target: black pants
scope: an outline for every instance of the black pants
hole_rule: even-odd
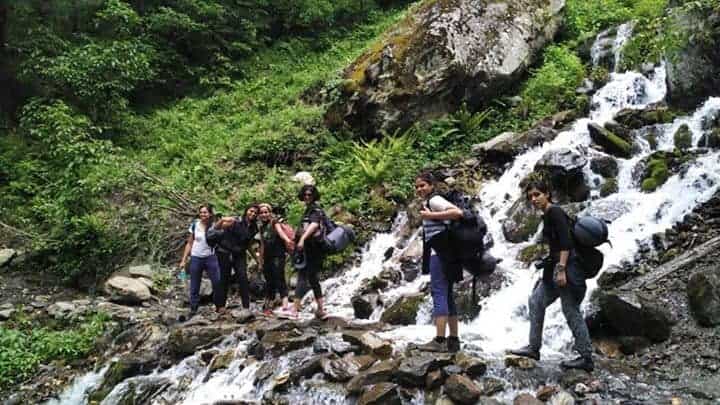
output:
[[[243,308],[250,309],[249,283],[247,273],[246,255],[245,251],[237,253],[233,253],[216,251],[220,268],[221,300],[222,306],[226,305],[229,288],[232,283],[238,284],[240,294]],[[234,268],[234,273],[231,272]]]
[[[306,257],[307,263],[305,269],[298,272],[298,276],[297,285],[295,291],[295,298],[301,300],[308,291],[312,289],[315,299],[322,298],[322,291],[319,280],[319,274],[321,273],[324,257],[321,251],[313,249],[306,251]]]
[[[276,294],[279,293],[282,298],[288,297],[288,289],[285,277],[285,261],[286,263],[285,255],[277,257],[270,257],[264,258],[264,263],[263,270],[266,283],[266,296],[269,301],[275,299]]]

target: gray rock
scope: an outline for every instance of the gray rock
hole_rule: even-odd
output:
[[[118,303],[136,305],[148,300],[152,297],[149,288],[138,280],[122,276],[113,276],[104,284],[105,292],[108,294],[110,301]]]
[[[196,324],[192,325],[184,324],[175,327],[171,329],[168,341],[170,352],[177,357],[182,357],[192,354],[198,349],[205,347],[220,340],[225,336],[233,332],[238,327],[230,324]]]
[[[481,395],[486,396],[493,396],[496,394],[505,390],[505,384],[502,380],[495,378],[491,377],[487,377],[481,379],[479,383],[479,388]]]
[[[626,355],[630,355],[638,352],[645,348],[650,346],[652,343],[648,338],[641,336],[623,336],[616,338],[620,346],[619,348],[621,352]]]
[[[583,168],[587,163],[587,159],[578,153],[566,148],[557,149],[549,151],[542,156],[535,166],[536,171],[547,173],[555,196],[559,202],[577,202],[586,200],[589,196],[589,189],[585,182]]]
[[[255,315],[248,309],[235,309],[230,312],[231,316],[239,323],[246,323],[251,321],[255,319]]]
[[[715,128],[713,130],[703,134],[700,138],[697,145],[699,147],[704,147],[716,149],[720,148],[720,128]]]
[[[409,356],[401,361],[396,374],[396,379],[401,385],[409,387],[422,387],[425,383],[426,377],[429,372],[436,370],[451,364],[452,360],[452,355],[444,353],[411,352]]]
[[[331,353],[324,353],[322,354],[316,355],[309,358],[304,361],[298,366],[290,370],[290,379],[293,383],[297,383],[302,378],[309,378],[318,373],[322,372],[322,360],[330,358],[335,358]]]
[[[365,388],[357,403],[359,405],[399,405],[402,403],[397,385],[392,383],[383,382]]]
[[[608,289],[620,285],[626,281],[634,275],[627,270],[620,266],[612,265],[605,269],[602,273],[598,278],[598,285],[605,289]]]
[[[366,135],[374,135],[382,131],[392,132],[395,128],[406,128],[420,120],[438,117],[455,110],[464,103],[472,107],[477,107],[503,93],[519,79],[533,62],[544,45],[551,41],[561,22],[562,0],[523,0],[512,2],[504,0],[487,3],[465,0],[450,2],[431,0],[410,12],[404,21],[391,28],[385,37],[385,43],[366,52],[344,71],[343,95],[329,109],[325,117],[330,126],[349,126]]]
[[[638,129],[653,125],[670,123],[674,120],[675,114],[662,104],[652,104],[643,109],[624,109],[619,111],[614,117],[614,121],[626,128],[633,129]],[[617,132],[616,135],[623,136],[623,133]],[[628,137],[624,137],[625,141],[630,141]]]
[[[88,308],[79,306],[71,302],[57,302],[52,304],[46,308],[48,315],[58,320],[69,319],[80,314],[84,313]]]
[[[379,295],[370,293],[371,294],[365,294],[353,297],[351,301],[353,307],[354,313],[355,318],[360,319],[368,319],[374,311],[377,306],[381,304],[379,300]]]
[[[0,310],[0,321],[5,321],[9,319],[15,314],[16,310],[13,308],[10,308],[6,309]]]
[[[378,335],[371,331],[361,331],[344,331],[342,335],[343,340],[353,345],[361,347],[363,351],[381,358],[388,358],[392,353],[393,349],[391,343],[386,340],[380,338]]]
[[[604,156],[593,158],[590,162],[590,167],[592,171],[606,178],[615,178],[619,173],[619,169],[617,161],[613,157],[609,156]]]
[[[599,296],[600,316],[610,326],[615,335],[622,336],[643,336],[655,342],[660,342],[669,338],[672,326],[672,319],[665,306],[653,301],[639,293],[633,292],[619,293],[602,291]]]
[[[473,152],[485,161],[495,164],[503,165],[511,161],[517,155],[542,144],[551,141],[557,136],[558,132],[554,128],[543,126],[537,126],[523,133],[505,132],[483,143],[472,146]]]
[[[518,243],[527,241],[537,232],[538,228],[542,221],[540,212],[534,209],[526,199],[521,197],[509,209],[505,220],[503,220],[502,226],[503,234],[506,240],[513,243]]]
[[[711,327],[720,324],[720,277],[716,274],[707,271],[694,273],[690,278],[687,285],[687,289],[688,299],[692,313],[696,319],[702,326]]]
[[[543,402],[537,399],[530,394],[525,393],[523,394],[517,395],[513,401],[513,405],[543,405]]]
[[[447,378],[444,385],[444,391],[452,400],[460,404],[474,404],[482,394],[478,386],[472,380],[465,376],[459,374],[455,374]]]
[[[334,359],[326,358],[321,361],[321,368],[330,381],[341,382],[346,382],[359,374],[359,365],[350,358],[346,358]]]
[[[261,340],[264,347],[269,350],[275,355],[281,354],[306,347],[311,346],[317,337],[317,333],[311,329],[307,330],[294,329],[289,331],[270,331],[265,333]]]
[[[368,369],[359,373],[359,374],[351,379],[346,386],[347,390],[352,394],[359,393],[364,386],[389,381],[394,375],[400,363],[400,359],[388,359],[375,364]]]
[[[0,249],[0,268],[1,268],[10,264],[11,260],[17,255],[16,251],[12,249]]]
[[[143,277],[148,279],[152,279],[155,273],[152,268],[150,264],[142,264],[144,265],[133,266],[129,267],[128,271],[131,276],[136,277]]]
[[[469,355],[464,352],[458,352],[455,356],[455,364],[462,368],[463,372],[472,378],[476,378],[484,375],[487,369],[487,365],[486,362],[478,358]]]

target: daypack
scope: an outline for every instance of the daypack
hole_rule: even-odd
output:
[[[455,252],[460,260],[477,258],[485,250],[484,243],[484,239],[487,232],[487,226],[477,208],[472,202],[471,198],[457,190],[453,190],[442,196],[447,200],[460,209],[463,213],[463,217],[457,220],[453,220],[448,227],[450,240],[455,248]]]
[[[279,223],[281,230],[286,237],[292,241],[294,241],[296,235],[295,231],[292,226],[285,222],[281,222]]]
[[[566,214],[569,222],[571,237],[575,246],[575,251],[579,264],[583,269],[586,280],[596,277],[603,265],[604,259],[603,253],[595,247],[607,242],[612,246],[608,238],[608,229],[605,220],[588,215],[581,217],[575,217]]]
[[[303,219],[300,231],[303,232],[306,225],[310,222],[308,217],[311,212],[316,209],[321,212],[321,219],[319,228],[312,236],[320,246],[322,250],[328,253],[337,253],[345,249],[349,244],[355,240],[355,234],[351,227],[343,225],[339,225],[332,221],[323,211],[318,208],[312,208]]]

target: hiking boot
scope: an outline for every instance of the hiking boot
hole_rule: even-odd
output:
[[[421,351],[434,352],[444,352],[448,351],[448,346],[445,337],[437,337],[432,340],[424,344],[418,345],[417,344],[416,348]]]
[[[539,360],[540,359],[540,355],[539,350],[534,349],[529,346],[528,346],[523,347],[518,349],[510,350],[509,349],[508,353],[513,355],[530,358],[535,360]]]
[[[447,351],[453,353],[458,352],[460,349],[460,342],[459,337],[453,336],[449,336],[446,341],[447,343]]]
[[[560,362],[560,366],[564,369],[579,369],[584,370],[588,372],[592,372],[594,370],[594,366],[593,361],[591,357],[585,357],[581,356],[573,360],[565,361]]]

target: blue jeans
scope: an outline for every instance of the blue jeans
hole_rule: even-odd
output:
[[[191,257],[190,264],[190,302],[192,310],[196,310],[199,305],[200,298],[199,294],[203,270],[205,270],[212,284],[213,292],[213,301],[216,307],[222,307],[222,293],[220,283],[220,272],[217,258],[214,254],[207,257]]]
[[[431,293],[433,300],[433,317],[446,316],[457,316],[457,309],[454,301],[453,292],[453,282],[449,281],[444,271],[440,257],[433,254],[430,258],[430,263],[429,267],[430,271]]]

